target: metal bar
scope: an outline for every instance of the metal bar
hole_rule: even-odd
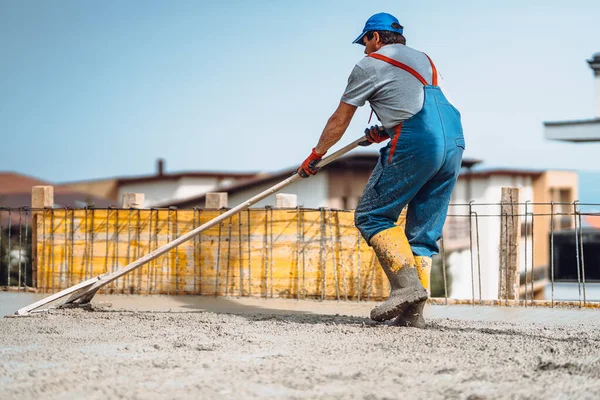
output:
[[[320,255],[322,286],[321,299],[325,301],[326,295],[326,265],[325,242],[324,244],[325,236],[325,225],[324,208],[320,208]]]
[[[117,271],[118,267],[119,253],[119,208],[116,208],[115,213],[115,224],[114,243],[113,262],[111,268],[111,272]],[[117,278],[114,283],[114,290],[118,293],[119,282]]]
[[[273,263],[274,265],[273,256],[273,249],[274,245],[273,232],[273,208],[269,206],[270,220],[270,244],[269,248],[270,256],[269,254],[270,268],[270,297],[273,298]]]
[[[339,255],[341,267],[342,278],[344,291],[344,297],[347,302],[348,300],[348,291],[345,273],[345,267],[343,255],[343,246],[341,240],[341,236],[339,216],[339,210],[336,210],[336,231],[338,247],[339,251]]]
[[[179,252],[177,247],[178,246],[174,247],[175,255],[175,292],[177,296],[179,293]],[[175,240],[179,237],[178,222],[178,210],[176,209],[174,210],[175,216],[175,223],[174,236]]]
[[[198,280],[197,278],[198,274],[198,266],[199,262],[198,255],[198,235],[194,237],[193,248],[194,271],[194,293],[200,293],[197,286]],[[197,226],[197,207],[193,207],[193,224],[194,230]]]
[[[375,273],[376,263],[376,259],[377,259],[375,254],[373,251],[373,254],[371,266],[371,274],[369,286],[367,296],[367,301],[370,301],[372,290]]]
[[[472,299],[473,305],[475,302],[475,295],[474,290],[475,292],[474,275],[473,252],[473,240],[472,235],[473,237],[472,222],[472,205],[473,201],[469,201],[469,233],[470,251],[470,255],[471,277],[472,295]]]
[[[3,254],[2,248],[3,250],[2,243],[2,232],[3,234],[2,227],[2,213],[3,209],[1,208],[0,208],[0,266],[1,266],[3,258]]]
[[[56,290],[55,285],[55,250],[54,252],[55,246],[54,235],[55,225],[55,218],[54,209],[51,209],[51,230],[50,234],[51,252],[51,270],[52,274],[51,279],[51,283],[52,291]],[[9,244],[10,246],[10,242],[9,240]]]
[[[251,298],[252,296],[252,278],[251,257],[251,220],[250,209],[248,209],[247,212],[247,219],[248,223],[247,230],[248,254],[248,273],[249,285],[249,289],[248,293]]]
[[[136,238],[136,244],[137,242],[136,251],[136,258],[140,259],[141,243],[141,210],[137,209],[137,215]],[[141,294],[141,273],[142,273],[141,269],[142,268],[138,269],[137,278],[137,294]]]
[[[551,307],[554,308],[554,266],[555,268],[554,261],[554,203],[552,200],[551,205],[551,238],[550,251],[551,273]]]
[[[168,251],[165,256],[167,268],[166,277],[167,295],[170,295],[171,271],[170,266],[170,255]],[[171,221],[170,217],[171,213],[171,209],[168,209],[167,214],[167,242],[171,242]]]
[[[26,219],[25,224],[25,233],[26,243],[29,239],[28,233],[29,217],[29,209],[26,209],[25,212]],[[24,289],[25,291],[28,286],[27,276],[27,259],[26,257],[24,268],[25,282]],[[31,243],[32,251],[31,253],[33,254],[33,243]],[[0,238],[1,236],[1,227],[0,229]],[[26,251],[27,249],[27,243],[26,245]],[[32,279],[33,281],[33,277],[32,275]],[[0,219],[1,221],[1,216]],[[32,273],[33,275],[33,270]]]
[[[580,240],[579,241],[580,245],[581,265],[581,271],[583,291],[583,301],[584,307],[587,302],[586,293],[585,270],[585,257],[584,253],[583,234],[583,230],[581,218],[581,213],[579,209],[578,211],[579,233]]]
[[[22,273],[21,264],[21,255],[23,250],[22,243],[22,210],[19,210],[19,251],[18,258],[17,263],[18,261],[18,279],[17,290],[20,290],[21,286],[21,271]]]
[[[197,235],[198,241],[198,247],[199,245],[198,252],[199,257],[198,266],[198,278],[199,282],[198,287],[198,294],[202,296],[202,232],[198,232],[200,233]],[[201,210],[198,210],[198,224],[200,227],[201,223]]]
[[[531,287],[531,298],[532,304],[535,297],[534,285],[535,281],[535,238],[534,234],[535,230],[534,219],[535,218],[533,212],[531,214],[531,253],[532,251],[531,260],[531,281],[530,279]]]
[[[580,269],[580,265],[579,242],[579,238],[577,233],[578,229],[577,210],[576,206],[577,202],[576,200],[574,203],[573,201],[573,212],[575,232],[576,252],[576,259],[577,273],[578,283],[579,297],[580,309],[581,307],[581,288]]]
[[[527,264],[528,256],[528,245],[527,247],[528,241],[528,205],[529,201],[526,201],[525,204],[525,245],[524,243],[525,251],[524,263],[525,273],[525,307],[527,307],[528,293],[527,279],[528,271],[528,262]],[[517,299],[521,298],[520,297],[520,292],[518,297],[517,295]],[[520,289],[520,281],[518,287]]]
[[[505,273],[505,296],[506,306],[508,306],[509,296],[509,262],[510,254],[512,250],[512,246],[508,246],[509,241],[508,228],[508,213],[505,212],[505,244],[506,242],[505,251],[505,269],[504,267]]]
[[[127,264],[129,265],[131,261],[131,235],[132,219],[133,209],[131,208],[129,209],[128,224],[128,230],[127,251]],[[123,285],[124,285],[123,289],[124,293],[128,289],[131,276],[132,275],[126,275],[128,276],[123,279]]]
[[[42,244],[41,265],[46,267],[46,256],[45,252],[46,246],[46,237],[47,233],[46,228],[45,208],[42,212],[42,229],[43,233],[42,238]],[[41,277],[43,281],[42,288],[43,293],[47,293],[48,281],[46,274],[42,274]],[[39,226],[39,219],[37,222]],[[40,230],[36,226],[36,229]]]
[[[242,240],[242,217],[240,213],[238,216],[238,252],[239,274],[239,298],[243,297],[243,268],[242,259],[243,255]]]
[[[331,245],[331,249],[332,259],[334,271],[334,281],[337,301],[341,300],[340,299],[339,286],[338,271],[334,244],[333,239],[333,235],[332,231],[333,231],[331,220],[332,212],[333,211],[329,210],[329,217],[328,221],[329,231],[329,240]]]
[[[361,260],[360,241],[361,235],[357,228],[357,302],[360,302],[361,294]]]
[[[269,253],[268,249],[269,245],[268,239],[268,211],[265,206],[264,213],[264,220],[265,218],[264,227],[264,233],[263,237],[264,249],[264,260],[265,292],[264,297],[268,299],[269,288],[269,284],[268,275],[269,271],[268,266],[268,261]]]
[[[81,303],[89,302],[96,292],[98,288],[107,284],[121,276],[133,271],[142,265],[158,257],[173,248],[197,235],[198,233],[211,227],[249,207],[255,203],[282,189],[300,178],[298,174],[294,172],[292,176],[264,191],[225,213],[175,240],[150,253],[130,264],[113,273],[98,277],[97,281],[90,287],[75,296],[70,297],[69,302],[79,301]],[[316,166],[320,168],[328,164],[358,146],[365,138],[362,136],[353,142],[320,161]],[[17,311],[17,315],[24,315],[48,303],[45,299],[31,305],[22,308]],[[57,293],[59,299],[73,292],[71,287],[67,294],[67,290]]]
[[[71,246],[70,256],[71,254],[69,265],[69,286],[73,285],[74,265],[74,261],[75,239],[75,211],[72,207],[71,210]]]
[[[153,209],[151,208],[149,209],[148,226],[148,252],[151,252],[152,246],[152,217]],[[149,262],[147,265],[147,278],[146,293],[147,295],[151,294],[151,289],[152,271],[151,267],[153,262]],[[156,268],[154,270],[156,273]]]
[[[300,207],[299,204],[296,208],[296,249],[296,292],[297,290],[296,297],[299,301],[300,298],[300,274],[301,242],[301,236],[300,231],[301,227],[300,214]]]
[[[66,281],[67,286],[68,288],[68,268],[67,264],[68,256],[67,254],[68,250],[68,240],[67,235],[68,231],[67,222],[67,209],[65,206],[64,211],[64,215],[63,219],[64,231],[63,252],[62,261],[60,268],[60,281]]]
[[[12,217],[12,211],[10,208],[8,211],[8,220],[7,243],[8,243],[6,259],[7,259],[7,286],[11,287],[10,286],[11,278],[10,274],[11,270],[11,245]]]
[[[443,236],[440,239],[440,254],[441,258],[442,270],[444,289],[444,297],[447,305],[448,303],[448,296],[447,275],[446,269],[445,252],[444,241]]]
[[[481,267],[480,248],[479,233],[478,214],[475,212],[473,212],[475,216],[476,234],[477,259],[478,276],[479,288],[479,301],[481,305],[482,299],[482,284]]]
[[[301,218],[302,252],[302,298],[305,299],[306,297],[305,281],[306,275],[306,257],[305,226],[305,210],[303,209],[301,213]]]
[[[219,276],[220,272],[220,262],[221,244],[222,222],[219,223],[218,238],[217,260],[216,276],[215,283],[214,297],[217,297],[218,295]]]
[[[90,279],[93,275],[94,255],[94,247],[95,225],[95,220],[94,222],[95,216],[95,211],[92,207],[91,209],[90,231],[90,261],[89,266],[90,264]]]
[[[110,211],[110,207],[106,212],[106,226],[105,247],[105,273],[108,272],[108,267],[109,239],[109,225]],[[107,293],[107,291],[108,287],[105,288],[105,293]]]
[[[228,242],[227,259],[226,276],[225,295],[227,298],[229,294],[228,289],[229,291],[229,277],[230,273],[231,255],[231,251],[232,229],[232,220],[233,219],[229,218],[228,231]]]

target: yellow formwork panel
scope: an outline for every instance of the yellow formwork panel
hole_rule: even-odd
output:
[[[264,208],[247,210],[201,233],[194,238],[110,284],[101,291],[109,293],[162,294],[194,294],[220,296],[240,296],[355,300],[360,299],[380,300],[387,297],[390,288],[373,252],[360,236],[354,225],[354,213],[349,211]],[[221,210],[84,209],[80,210],[47,210],[37,214],[37,237],[37,285],[43,292],[56,292],[90,278],[125,266],[225,212]]]

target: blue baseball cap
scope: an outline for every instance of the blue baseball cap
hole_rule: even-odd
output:
[[[363,38],[366,33],[370,31],[390,31],[402,34],[403,32],[403,27],[399,22],[397,18],[390,14],[381,12],[372,16],[368,19],[362,32],[352,43],[364,45]]]

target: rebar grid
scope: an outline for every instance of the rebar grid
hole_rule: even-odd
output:
[[[164,294],[203,294],[224,295],[329,299],[336,300],[378,300],[385,297],[386,282],[380,285],[377,259],[348,218],[352,211],[323,208],[315,209],[299,207],[287,209],[264,208],[245,211],[190,241],[189,249],[184,244],[129,276],[125,276],[105,288],[105,293]],[[600,281],[597,261],[589,255],[595,245],[595,230],[584,226],[589,218],[600,217],[600,204],[573,202],[538,203],[526,201],[512,204],[520,211],[513,213],[501,213],[502,203],[484,203],[450,204],[444,236],[439,240],[440,254],[435,257],[442,278],[437,296],[443,304],[463,303],[474,304],[535,305],[546,304],[551,307],[561,303],[555,295],[555,285],[570,282],[578,288],[574,303],[579,307],[597,307],[600,298],[588,295],[589,285]],[[170,209],[68,208],[38,209],[29,207],[13,208],[0,207],[0,284],[10,290],[54,292],[101,273],[112,272],[215,216],[208,209],[185,210]],[[498,263],[498,268],[490,268],[490,247],[508,239],[500,237],[500,228],[510,218],[521,218],[520,242],[523,249],[518,256],[520,260],[516,296],[501,290],[502,280],[508,285],[508,266]],[[468,295],[453,294],[452,276],[461,266],[449,265],[449,259],[461,252],[467,254],[471,284]],[[564,238],[569,235],[574,243],[572,254],[564,254],[565,249],[555,246],[558,235]],[[569,259],[575,263],[576,276],[565,276],[562,265]],[[456,244],[465,232],[469,239],[462,247]],[[489,287],[492,280],[498,283],[496,292],[492,296]],[[289,268],[288,285],[281,283]],[[506,247],[505,262],[512,250]],[[252,275],[259,273],[260,279],[253,281]],[[543,297],[546,286],[550,296]],[[280,255],[289,249],[287,258]]]

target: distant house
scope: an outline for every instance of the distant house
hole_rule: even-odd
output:
[[[80,191],[94,195],[106,197],[115,205],[120,204],[122,197],[124,193],[143,193],[145,197],[144,207],[152,207],[164,203],[201,195],[209,191],[214,191],[226,186],[255,177],[257,173],[244,173],[197,171],[170,173],[164,172],[164,160],[158,160],[156,173],[151,175],[112,178],[71,182],[60,184],[56,187]]]
[[[52,183],[14,172],[0,172],[0,207],[8,208],[31,207],[31,191],[33,186],[38,186],[53,185]],[[104,197],[91,194],[64,187],[55,187],[54,194],[55,207],[84,207],[90,205],[97,207],[107,207],[114,203]]]

